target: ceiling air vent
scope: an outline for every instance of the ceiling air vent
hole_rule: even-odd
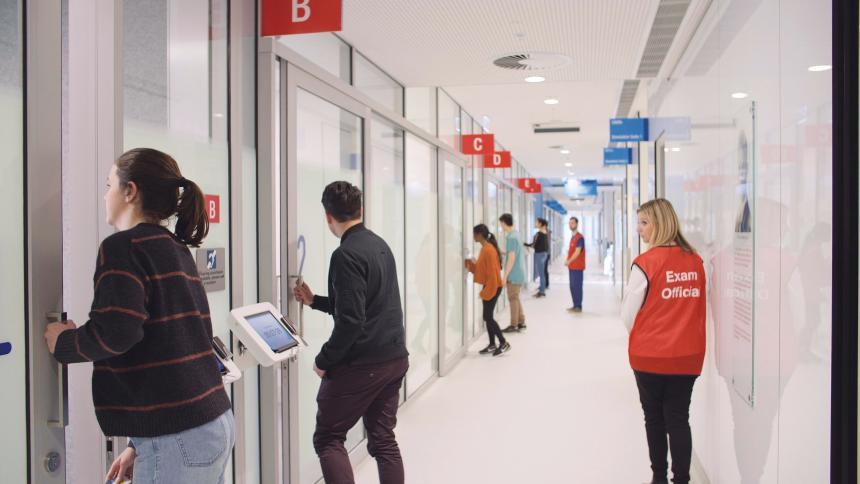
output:
[[[533,130],[535,134],[554,133],[576,133],[580,132],[580,127],[570,123],[542,123],[533,125]]]
[[[493,61],[494,65],[504,69],[528,71],[546,70],[560,68],[570,63],[571,59],[567,56],[560,54],[535,52],[533,53],[520,53],[508,55],[498,58]]]

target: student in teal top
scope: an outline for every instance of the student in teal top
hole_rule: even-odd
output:
[[[520,293],[523,286],[526,282],[526,277],[523,248],[518,233],[513,229],[514,222],[511,214],[505,213],[498,219],[506,235],[505,240],[505,263],[503,269],[503,279],[506,283],[507,295],[509,300],[511,320],[509,326],[502,331],[506,333],[518,332],[526,328],[525,317],[520,299]]]

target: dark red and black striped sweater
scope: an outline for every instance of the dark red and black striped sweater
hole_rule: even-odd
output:
[[[212,421],[231,407],[212,350],[212,329],[207,298],[193,258],[187,247],[165,228],[150,224],[140,224],[134,228],[111,235],[100,245],[94,281],[95,293],[89,321],[78,328],[60,333],[54,355],[61,363],[94,362],[92,389],[96,415],[102,430],[108,436],[152,437],[180,432]]]

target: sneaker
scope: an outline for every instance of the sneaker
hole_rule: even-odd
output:
[[[497,349],[496,345],[492,344],[491,344],[479,351],[479,355],[480,354],[484,355],[493,353],[498,350]]]
[[[539,298],[544,296],[544,294],[540,292],[537,292],[531,296],[534,298]]]
[[[580,307],[575,307],[574,309],[573,307],[573,312],[576,313],[580,313],[582,312],[582,308]]]
[[[565,310],[570,313],[576,312],[576,308],[572,307],[570,307]]]
[[[493,352],[493,357],[498,356],[509,351],[511,347],[510,343],[506,342],[505,342],[498,348]]]
[[[519,328],[516,326],[511,325],[502,330],[503,333],[510,333],[519,332]]]
[[[518,331],[522,331],[526,329],[527,329],[527,325],[525,323],[521,323],[518,327]]]

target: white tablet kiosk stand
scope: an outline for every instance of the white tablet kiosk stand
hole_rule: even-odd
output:
[[[240,341],[247,349],[256,362],[241,357],[237,358],[237,363],[241,369],[249,368],[257,363],[265,367],[271,366],[297,356],[298,352],[307,345],[298,332],[295,325],[285,317],[270,303],[265,302],[233,309],[231,315],[230,328]]]

